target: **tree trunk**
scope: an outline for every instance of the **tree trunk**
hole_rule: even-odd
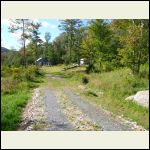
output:
[[[25,29],[24,24],[24,20],[22,18],[23,26],[23,43],[24,55],[24,62],[23,63],[25,68],[26,66],[26,53],[25,40],[25,30],[24,32]]]
[[[139,55],[138,60],[138,68],[137,72],[139,75],[141,62],[141,57],[142,53],[141,52],[142,46],[140,45]],[[143,33],[143,29],[142,31],[143,26],[143,22],[141,20],[141,36],[140,34],[142,40]]]
[[[37,50],[37,41],[35,44],[36,56],[36,61],[38,59]],[[37,67],[37,62],[36,65]]]

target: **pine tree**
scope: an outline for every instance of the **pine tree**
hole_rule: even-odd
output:
[[[26,66],[26,40],[29,38],[28,29],[30,25],[30,23],[29,19],[14,19],[16,20],[11,20],[11,24],[9,28],[8,28],[10,32],[14,33],[15,32],[19,31],[19,30],[21,31],[21,35],[20,39],[23,43],[23,49],[24,55],[23,66],[27,67]]]
[[[35,55],[35,60],[39,59],[38,58],[38,44],[42,43],[42,41],[39,35],[40,35],[39,28],[42,26],[40,25],[42,24],[38,23],[31,22],[31,26],[29,30],[31,34],[30,33],[30,38],[34,45]]]

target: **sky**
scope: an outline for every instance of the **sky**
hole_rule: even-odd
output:
[[[4,19],[2,20],[1,21],[1,43],[2,47],[4,47],[10,49],[15,48],[13,49],[19,50],[19,47],[20,49],[22,45],[21,44],[19,40],[19,38],[21,34],[21,32],[11,33],[8,31],[8,27],[10,26],[11,21],[8,19]],[[50,32],[51,36],[51,40],[49,41],[53,41],[61,32],[64,32],[58,28],[59,23],[60,25],[60,20],[56,19],[33,19],[34,22],[38,22],[42,24],[42,25],[39,29],[39,30],[41,34],[40,33],[40,38],[44,41],[45,32]],[[83,20],[83,24],[86,25],[87,21],[88,20]],[[27,41],[27,45],[29,42],[30,41]]]

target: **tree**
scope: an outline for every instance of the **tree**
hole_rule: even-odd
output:
[[[23,49],[24,55],[23,53],[24,57],[23,62],[23,66],[27,67],[26,66],[26,41],[29,37],[28,33],[28,29],[30,25],[30,23],[29,19],[14,19],[16,20],[11,20],[11,24],[9,28],[9,31],[13,33],[19,30],[21,31],[21,35],[20,39],[23,43]]]
[[[46,32],[45,35],[45,39],[46,43],[50,43],[49,42],[51,38],[51,36],[50,32]]]
[[[55,61],[58,65],[58,63],[63,63],[67,64],[69,63],[69,59],[65,58],[68,56],[67,53],[68,55],[67,51],[67,47],[68,49],[67,44],[67,36],[65,32],[62,33],[57,37],[54,39],[53,44],[53,48],[55,55],[56,58]]]
[[[111,52],[110,48],[111,48],[110,42],[111,40],[111,33],[108,27],[108,23],[105,20],[101,19],[97,19],[95,20],[91,20],[89,23],[87,35],[86,39],[87,40],[83,39],[82,47],[83,51],[83,55],[87,60],[88,64],[87,71],[91,71],[100,72],[104,69],[105,63],[106,62],[110,60],[110,56]]]
[[[49,49],[49,42],[51,38],[51,36],[50,32],[46,32],[45,35],[45,42],[46,40],[45,45],[43,57],[46,59],[48,59],[48,54],[50,50]]]
[[[35,45],[31,40],[29,44],[28,42],[27,48],[26,46],[28,58],[27,61],[28,64],[35,64],[35,55],[36,57]]]
[[[119,35],[119,39],[122,46],[121,48],[118,48],[119,54],[121,58],[121,63],[125,66],[129,67],[132,70],[133,74],[139,74],[141,64],[148,60],[149,55],[148,50],[148,21],[141,19],[139,20],[133,19],[129,20],[115,20],[114,24],[117,29],[115,30],[120,30]]]
[[[77,53],[78,59],[79,59],[79,51],[76,51],[77,45],[79,48],[80,38],[80,33],[78,32],[80,27],[82,26],[82,21],[79,19],[65,19],[67,20],[62,20],[60,25],[59,26],[61,30],[65,31],[65,32],[67,36],[67,49],[69,50],[67,50],[69,53],[69,63],[74,62],[72,61],[77,61],[79,62],[79,60],[77,60],[74,56],[73,58],[73,54],[75,57]]]
[[[35,55],[35,60],[39,59],[38,58],[38,44],[42,43],[42,41],[39,35],[40,35],[39,28],[42,26],[40,25],[42,24],[38,23],[31,22],[31,26],[29,30],[31,33],[30,38],[34,45]]]

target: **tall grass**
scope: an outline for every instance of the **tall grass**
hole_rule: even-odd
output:
[[[32,89],[38,86],[42,80],[42,76],[38,76],[42,74],[41,73],[38,69],[40,69],[33,66],[31,66],[25,69],[19,68],[13,68],[9,70],[9,76],[7,71],[3,70],[3,76],[1,79],[1,130],[6,131],[10,130],[8,131],[16,130],[18,127],[21,121],[21,116],[23,109],[25,106],[31,95]]]
[[[19,125],[19,124],[21,121],[21,114],[23,109],[22,109],[26,104],[28,100],[31,95],[31,93],[29,91],[25,90],[21,91],[20,91],[14,94],[8,95],[2,95],[1,98],[2,109],[1,112],[1,130],[5,131],[9,131],[16,130]]]

